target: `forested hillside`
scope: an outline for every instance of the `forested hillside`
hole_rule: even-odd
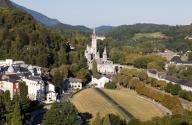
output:
[[[150,52],[150,51],[159,50],[157,49],[161,46],[165,46],[161,49],[170,49],[174,51],[185,51],[189,50],[192,46],[192,41],[184,39],[186,38],[184,37],[191,35],[192,33],[192,25],[170,26],[166,25],[148,24],[137,24],[133,25],[124,25],[114,28],[106,33],[106,35],[116,42],[120,42],[128,45],[135,46],[142,44],[142,45],[146,44],[151,50],[147,50]],[[150,33],[160,33],[168,38],[166,39],[162,39],[160,35],[159,39],[158,37],[153,38],[152,36],[150,39]],[[135,36],[138,35],[138,32],[142,37],[139,38],[141,39],[135,39]],[[155,46],[156,48],[151,49],[150,46]],[[146,36],[146,34],[147,32],[149,36]],[[142,34],[145,34],[145,37],[144,35]],[[158,42],[161,41],[161,43]]]
[[[107,48],[110,59],[117,63],[126,64],[133,64],[136,59],[146,55],[158,52],[161,52],[167,49],[177,52],[184,52],[191,50],[192,46],[192,40],[188,39],[185,38],[188,37],[186,36],[191,37],[192,33],[192,25],[180,26],[156,25],[158,24],[137,24],[133,25],[124,25],[112,28],[112,29],[104,33],[107,37],[108,38],[104,41],[99,43],[100,48],[99,52],[100,50],[102,52],[104,47],[107,46]]]
[[[58,33],[48,29],[39,23],[34,20],[32,16],[22,11],[16,9],[8,8],[0,8],[0,59],[12,58],[19,60],[23,60],[27,63],[41,66],[46,67],[54,66],[58,66],[62,64],[72,64],[74,60],[79,60],[82,55],[82,48],[84,48],[87,37],[81,35],[75,32],[69,32],[66,34],[58,34]],[[73,46],[77,47],[77,51],[71,52],[67,43],[70,42]]]

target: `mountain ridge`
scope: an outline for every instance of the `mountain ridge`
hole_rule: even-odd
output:
[[[51,26],[61,23],[61,22],[56,19],[49,18],[49,17],[36,11],[32,10],[17,4],[13,2],[12,1],[12,5],[19,9],[20,9],[28,13],[33,16],[36,20],[42,23],[47,26]]]

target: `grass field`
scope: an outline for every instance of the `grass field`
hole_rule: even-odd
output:
[[[106,93],[110,96],[117,102],[121,105],[137,118],[143,121],[149,120],[153,117],[158,116],[163,116],[163,113],[153,104],[152,103],[140,98],[138,98],[135,92],[124,89],[118,90],[111,90],[103,89],[105,93]]]
[[[96,91],[97,90],[91,89],[88,89],[84,90],[80,92],[73,96],[72,100],[71,98],[72,103],[76,106],[79,111],[84,113],[87,112],[88,112],[93,115],[93,117],[99,112],[101,116],[105,116],[107,114],[111,113],[116,114],[122,117],[123,117],[123,114],[114,106],[107,100]]]
[[[153,39],[167,39],[167,36],[163,34],[160,32],[156,32],[152,33],[138,33],[134,35],[134,39],[148,38]]]

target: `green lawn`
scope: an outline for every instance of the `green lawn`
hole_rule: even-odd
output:
[[[153,33],[139,33],[135,34],[133,38],[136,39],[146,38],[153,39],[167,39],[167,36],[163,34],[160,32],[155,32]]]
[[[152,103],[144,99],[138,97],[136,93],[132,91],[130,91],[126,89],[117,90],[113,90],[103,89],[105,93],[106,93],[110,96],[117,102],[121,105],[137,118],[143,121],[149,120],[154,117],[157,116],[163,116],[163,112]]]
[[[100,116],[105,116],[106,114],[113,113],[118,115],[122,117],[123,119],[123,114],[112,104],[102,96],[94,89],[86,89],[82,91],[73,96],[73,99],[72,97],[71,101],[76,107],[80,112],[88,112],[93,115],[93,118],[98,112],[102,115]]]

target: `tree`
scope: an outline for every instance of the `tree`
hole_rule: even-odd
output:
[[[128,125],[140,125],[141,124],[140,120],[136,119],[133,119],[129,121]]]
[[[68,62],[67,59],[67,54],[65,49],[63,48],[65,47],[61,47],[59,53],[58,51],[59,61],[59,65],[66,64]]]
[[[22,101],[27,100],[28,92],[28,88],[25,82],[19,82],[19,94],[20,98]]]
[[[116,89],[117,87],[116,83],[114,82],[108,82],[110,83],[106,83],[104,86],[104,88],[109,89]]]
[[[21,111],[20,107],[19,102],[16,102],[14,108],[12,116],[12,124],[15,125],[23,125],[22,118]]]
[[[171,83],[168,83],[166,87],[165,86],[165,91],[172,94],[173,95],[178,95],[179,93],[180,90],[181,92],[181,88],[179,84],[175,84],[175,85]]]
[[[10,90],[9,92],[8,90],[4,92],[3,97],[3,102],[5,103],[9,103],[11,99],[10,98]]]
[[[0,124],[2,124],[3,125],[5,121],[5,108],[3,102],[2,95],[0,93]]]
[[[100,113],[97,113],[95,118],[92,122],[92,125],[102,125],[102,119],[100,115]]]
[[[81,79],[84,83],[86,81],[89,75],[89,73],[87,69],[82,68],[82,70],[81,68],[77,74],[76,78]]]
[[[101,125],[112,125],[110,120],[109,115],[106,115],[103,120],[103,124]]]
[[[79,71],[79,65],[77,63],[73,63],[70,68],[70,70],[73,76],[76,76],[78,71]]]
[[[59,70],[57,69],[54,74],[53,78],[53,82],[56,87],[58,87],[62,88],[63,86],[63,78]]]
[[[94,77],[96,75],[98,71],[97,70],[97,64],[96,60],[93,60],[92,69],[92,73]]]
[[[110,118],[111,125],[127,125],[125,120],[123,120],[118,116],[113,114],[109,114],[109,118]]]
[[[142,57],[138,57],[138,58],[134,60],[134,66],[138,68],[147,68],[147,66],[150,61],[148,58]]]
[[[190,52],[186,55],[188,56],[188,61],[190,61],[191,63],[192,59],[192,52]]]
[[[78,113],[76,108],[69,102],[64,102],[62,103],[54,103],[51,108],[45,115],[43,121],[43,125],[80,125],[82,120],[78,119],[77,114]]]
[[[61,76],[62,74],[63,78],[67,78],[69,73],[69,66],[67,65],[61,65],[59,68],[60,72],[61,70]]]
[[[176,65],[170,65],[168,68],[168,75],[174,75],[178,72],[177,71]]]
[[[151,62],[147,64],[147,69],[157,69],[158,71],[162,71],[163,70],[162,67],[159,66],[157,62]]]

